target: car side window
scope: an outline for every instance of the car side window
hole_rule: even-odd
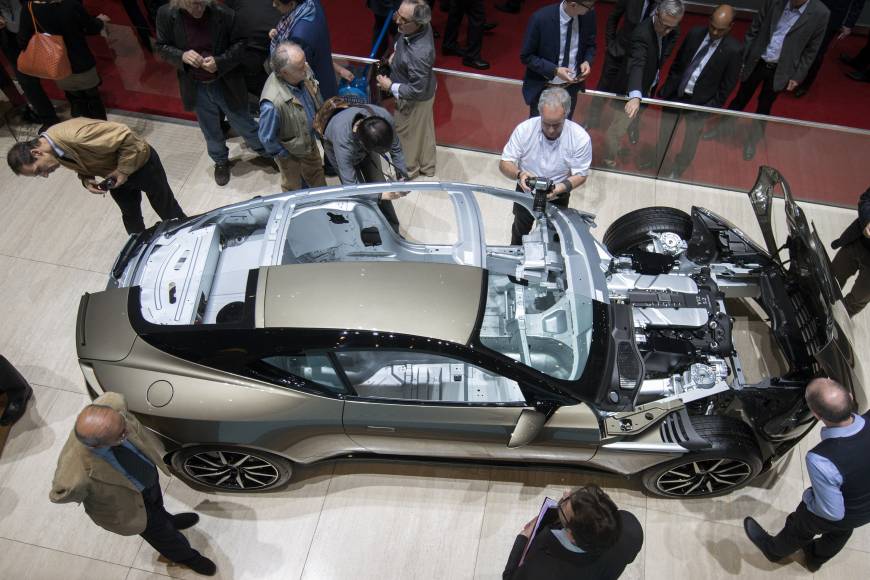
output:
[[[296,355],[276,355],[263,358],[256,365],[256,370],[267,374],[276,379],[286,386],[303,390],[310,389],[314,384],[325,389],[328,393],[337,394],[347,394],[346,389],[327,355],[323,354],[300,354]]]
[[[347,378],[361,398],[435,402],[455,402],[485,404],[525,403],[524,395],[516,382],[460,360],[438,355],[416,351],[386,350],[373,350],[342,351],[335,353]]]

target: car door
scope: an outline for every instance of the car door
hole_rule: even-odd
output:
[[[538,440],[524,447],[511,449],[507,445],[521,413],[529,407],[518,384],[514,381],[462,360],[418,351],[373,349],[337,352],[336,357],[354,393],[346,399],[343,422],[346,434],[356,443],[372,453],[481,459],[530,460],[581,462],[592,458],[598,438],[597,422],[592,427],[579,406],[564,407],[553,416],[553,426],[545,428]]]

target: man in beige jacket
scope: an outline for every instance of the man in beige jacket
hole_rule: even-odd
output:
[[[211,576],[216,572],[215,564],[190,546],[189,541],[178,531],[195,525],[199,519],[196,513],[168,514],[164,508],[157,467],[167,470],[152,437],[128,411],[123,396],[116,393],[106,393],[82,410],[69,437],[60,454],[49,498],[54,503],[82,502],[88,516],[98,525],[107,530],[122,535],[141,535],[152,547],[169,560],[187,566],[198,573]]]
[[[152,207],[162,220],[186,218],[168,183],[165,171],[156,150],[124,124],[80,117],[56,124],[31,141],[16,143],[7,153],[7,162],[16,175],[47,177],[61,166],[75,170],[85,188],[92,193],[105,195],[107,191],[120,208],[127,234],[142,232],[145,228],[141,207],[141,192],[145,192]],[[105,180],[98,184],[96,177],[101,177]]]

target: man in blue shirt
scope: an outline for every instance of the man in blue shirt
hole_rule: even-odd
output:
[[[799,549],[803,550],[807,568],[814,572],[844,547],[854,529],[870,522],[870,462],[866,461],[870,448],[870,428],[867,423],[868,414],[861,416],[853,413],[854,403],[851,392],[845,387],[832,379],[816,378],[808,384],[805,394],[807,405],[814,416],[825,425],[821,430],[821,442],[807,454],[806,462],[811,485],[804,493],[802,501],[794,512],[787,517],[784,528],[775,536],[770,536],[751,516],[744,519],[744,528],[747,536],[762,552],[768,560],[775,562],[788,556]]]
[[[282,42],[273,52],[270,61],[272,72],[265,83],[260,102],[259,137],[267,153],[276,160],[282,176],[282,190],[292,192],[301,188],[303,178],[308,187],[318,187],[326,185],[321,156],[312,127],[314,116],[322,104],[317,82],[307,62],[303,49],[294,43]]]
[[[157,551],[168,560],[183,565],[200,574],[211,576],[216,572],[215,564],[192,547],[180,531],[196,524],[200,518],[195,513],[169,514],[164,508],[157,467],[163,465],[160,453],[150,435],[128,411],[123,396],[110,392],[101,396],[81,411],[76,420],[74,430],[61,451],[50,494],[52,503],[82,503],[88,516],[99,526],[118,535],[140,535]]]

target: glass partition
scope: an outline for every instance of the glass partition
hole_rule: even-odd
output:
[[[754,182],[759,165],[771,165],[785,175],[799,199],[854,208],[858,197],[869,185],[864,167],[870,157],[870,131],[672,103],[656,100],[645,100],[637,119],[627,124],[624,111],[626,98],[590,91],[579,95],[573,120],[585,126],[593,141],[593,168],[747,192]],[[434,109],[438,145],[471,149],[499,154],[516,124],[528,118],[529,110],[521,95],[521,81],[440,69],[436,69],[438,87]],[[363,63],[367,60],[342,56],[335,59],[341,63]],[[392,110],[392,99],[388,98],[380,104]]]

